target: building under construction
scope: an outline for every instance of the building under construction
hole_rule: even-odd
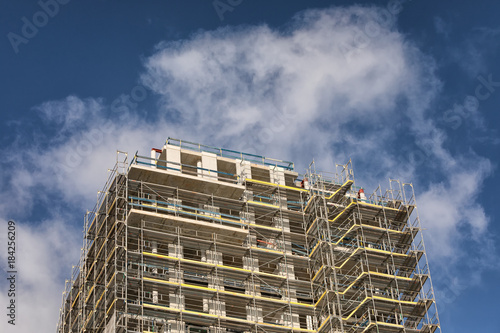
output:
[[[303,176],[295,172],[293,163],[169,138],[161,149],[152,149],[150,156],[130,156],[120,153],[93,211],[86,213],[82,254],[64,291],[57,333],[103,332],[170,332],[174,333],[269,332],[440,332],[439,320],[412,186],[392,179],[388,190],[377,189],[373,194],[365,196],[363,189],[356,186],[350,163],[336,166],[331,174],[316,172],[313,163]]]

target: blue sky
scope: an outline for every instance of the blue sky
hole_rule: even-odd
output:
[[[151,147],[160,147],[168,136],[295,161],[297,172],[302,172],[313,158],[322,170],[331,171],[335,164],[352,160],[357,184],[372,192],[379,184],[386,189],[390,177],[414,183],[435,287],[443,332],[499,332],[496,319],[500,262],[498,187],[500,99],[500,30],[498,1],[338,1],[222,0],[218,11],[212,1],[193,0],[105,1],[27,1],[3,1],[0,5],[0,88],[1,136],[0,221],[18,221],[19,273],[19,325],[12,329],[2,319],[1,332],[54,331],[64,283],[79,258],[84,212],[92,208],[118,150],[147,154]],[[6,292],[0,293],[0,302],[7,304]],[[4,266],[6,253],[2,250],[0,258]],[[4,245],[6,227],[0,237]]]

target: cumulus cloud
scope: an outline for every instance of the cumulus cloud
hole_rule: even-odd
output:
[[[437,33],[445,37],[446,38],[448,38],[452,30],[452,27],[450,22],[448,22],[444,19],[441,17],[437,16],[435,17],[434,18],[434,26]]]
[[[45,139],[48,149],[30,149],[8,161],[12,171],[4,182],[18,185],[4,200],[3,211],[12,211],[12,202],[21,198],[51,201],[54,195],[61,198],[61,204],[81,209],[91,207],[107,176],[105,170],[114,164],[116,148],[134,154],[137,149],[147,155],[148,148],[161,146],[167,136],[175,137],[295,161],[300,173],[314,157],[319,169],[332,171],[335,162],[343,163],[352,157],[359,185],[373,188],[391,176],[414,182],[419,193],[420,210],[432,256],[441,263],[469,254],[460,251],[466,232],[473,232],[472,243],[487,240],[488,219],[477,199],[479,187],[492,170],[489,161],[472,153],[452,152],[447,149],[447,134],[436,125],[433,105],[442,84],[435,74],[436,64],[396,29],[394,15],[375,7],[353,7],[311,10],[298,14],[285,28],[275,29],[265,25],[223,28],[197,33],[187,40],[158,44],[155,54],[145,60],[145,70],[140,81],[158,97],[158,112],[142,110],[141,105],[114,110],[113,104],[98,98],[81,99],[75,96],[45,103],[36,108],[45,125],[61,129],[58,136]],[[55,250],[42,246],[39,251],[49,257]],[[472,161],[481,160],[479,168],[472,168]],[[52,300],[61,298],[57,291]]]
[[[411,67],[407,53],[411,51],[405,46],[402,36],[395,31],[391,23],[380,23],[375,9],[353,7],[348,9],[335,9],[320,11],[309,11],[298,15],[285,32],[274,30],[265,25],[241,29],[223,28],[216,31],[202,32],[185,42],[161,44],[158,52],[146,61],[147,72],[143,77],[143,82],[164,98],[163,109],[167,112],[178,112],[178,124],[194,128],[196,133],[210,131],[211,141],[237,144],[241,149],[294,158],[302,156],[304,146],[314,146],[321,150],[345,138],[345,126],[355,122],[363,123],[366,127],[382,125],[394,108],[399,98],[408,94],[419,75]],[[378,32],[373,35],[367,30],[370,22],[377,26]],[[234,142],[235,135],[241,139]]]
[[[82,241],[82,228],[77,228],[67,223],[63,216],[58,216],[41,222],[37,225],[29,224],[25,222],[18,222],[16,226],[16,261],[17,265],[16,296],[16,327],[8,325],[7,320],[0,321],[0,330],[7,333],[13,328],[12,332],[24,332],[53,331],[57,321],[65,279],[69,279],[72,265],[76,265]],[[8,270],[3,266],[7,261],[7,251],[0,251],[0,261],[2,265],[2,270]],[[7,304],[10,300],[6,292],[1,292],[0,297],[1,304]],[[6,233],[2,231],[0,238],[0,244],[6,244]],[[7,290],[6,280],[2,279],[0,287],[3,291]],[[7,221],[0,220],[0,225],[5,228]]]

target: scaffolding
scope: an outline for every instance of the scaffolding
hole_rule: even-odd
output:
[[[366,199],[355,185],[351,164],[337,165],[335,174],[318,173],[312,163],[300,183],[293,163],[169,138],[162,149],[152,149],[150,156],[134,155],[129,163],[127,153],[118,152],[116,164],[98,197],[96,207],[85,215],[83,248],[80,259],[65,286],[57,333],[100,332],[160,332],[185,333],[198,332],[441,332],[412,185],[390,179],[390,188],[383,195],[380,187]]]

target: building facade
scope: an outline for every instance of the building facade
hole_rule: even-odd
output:
[[[57,333],[102,332],[170,332],[174,333],[243,332],[440,332],[438,315],[412,185],[390,180],[390,189],[383,193],[378,189],[368,197],[355,185],[350,164],[339,166],[330,174],[316,172],[312,166],[300,177],[294,170],[294,163],[191,143],[169,138],[161,149],[153,149],[150,156],[135,155],[130,160],[125,153],[120,153],[94,209],[85,216],[83,248],[79,263],[73,267],[72,278],[66,282]]]

